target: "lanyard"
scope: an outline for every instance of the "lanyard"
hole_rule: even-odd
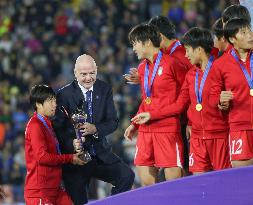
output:
[[[251,77],[250,75],[247,71],[245,67],[240,63],[239,58],[236,53],[234,49],[232,49],[231,52],[231,54],[240,66],[241,70],[242,70],[247,81],[250,88],[251,89],[253,89],[253,65],[252,67],[253,60],[253,56],[251,53],[250,58],[250,65]]]
[[[198,71],[196,72],[195,79],[195,92],[197,99],[197,103],[201,104],[202,102],[202,94],[204,86],[206,80],[212,64],[214,60],[214,58],[212,55],[209,59],[204,72],[203,77],[200,84],[200,88],[198,90],[198,79],[199,75]]]
[[[44,118],[39,114],[37,114],[38,119],[42,122],[52,136],[53,136],[56,143],[56,145],[57,153],[60,154],[60,150],[58,141],[51,127],[50,129],[46,122]]]
[[[144,87],[146,96],[149,97],[151,96],[151,90],[153,82],[159,66],[162,56],[162,52],[160,51],[159,51],[155,64],[151,79],[150,84],[150,86],[148,86],[148,84],[149,70],[148,63],[146,63],[145,71],[144,80]]]
[[[177,41],[172,48],[169,54],[170,55],[172,55],[174,51],[175,51],[178,46],[182,46],[181,45],[180,41]]]

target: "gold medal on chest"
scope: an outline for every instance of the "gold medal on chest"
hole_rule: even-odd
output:
[[[253,89],[250,89],[250,95],[253,96]]]
[[[202,106],[199,102],[197,105],[196,103],[196,109],[197,111],[201,111],[202,110]]]
[[[147,105],[151,104],[151,98],[150,97],[146,97],[145,102]]]

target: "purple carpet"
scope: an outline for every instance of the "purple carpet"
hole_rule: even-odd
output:
[[[169,182],[165,182],[127,192],[89,203],[91,205],[253,205],[253,166],[235,169],[231,169],[220,171],[207,173],[199,176],[190,176]]]

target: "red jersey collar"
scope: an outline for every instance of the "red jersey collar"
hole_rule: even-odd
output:
[[[224,52],[224,53],[228,53],[232,50],[233,46],[230,44],[229,44]]]
[[[175,41],[170,44],[168,48],[164,49],[161,50],[166,54],[170,54],[171,50],[176,43],[177,43],[178,39],[175,40]]]
[[[153,63],[151,63],[151,61],[147,59],[145,59],[146,63],[148,63],[150,66],[150,64],[154,64],[157,58],[158,54],[160,50],[158,52],[153,55]]]
[[[51,123],[50,119],[48,117],[41,115],[48,125],[50,125],[50,128],[52,126]],[[35,112],[34,113],[34,117],[38,118],[37,114],[39,113]]]

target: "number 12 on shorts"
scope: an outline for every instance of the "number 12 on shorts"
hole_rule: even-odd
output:
[[[232,140],[231,145],[231,154],[241,154],[242,152],[242,139],[237,139],[239,140]]]

